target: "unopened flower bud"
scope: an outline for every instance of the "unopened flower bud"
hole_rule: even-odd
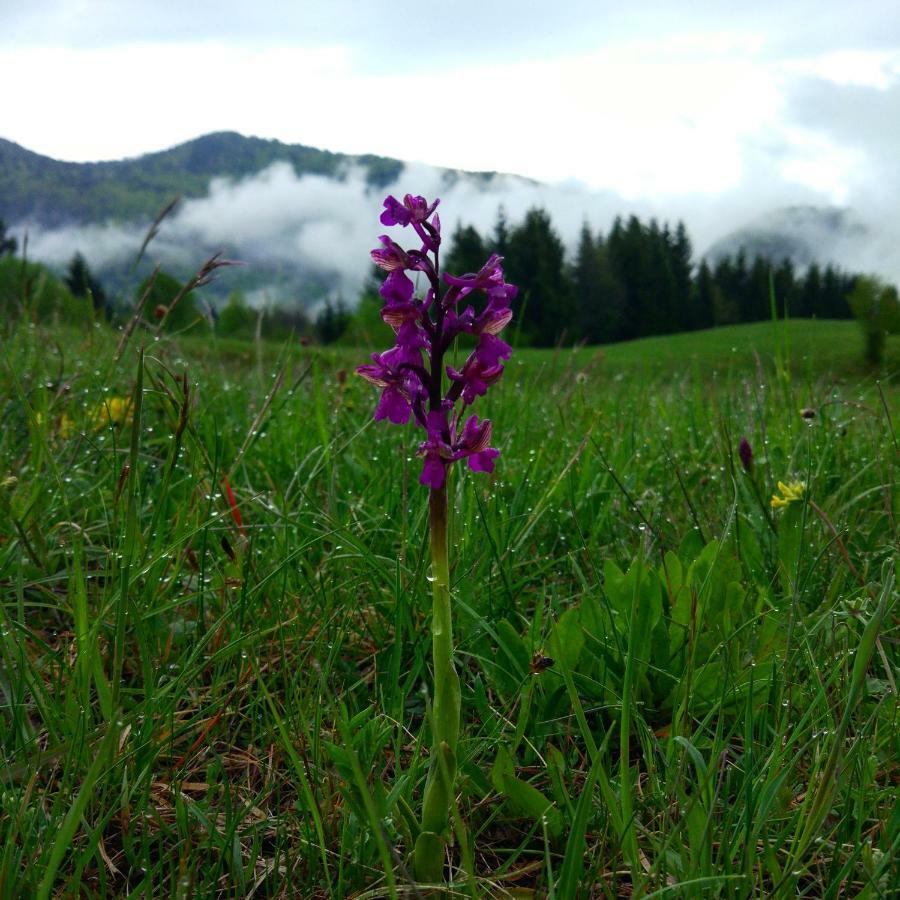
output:
[[[749,442],[746,437],[742,437],[739,446],[739,455],[743,467],[745,471],[750,472],[753,466],[753,451]]]

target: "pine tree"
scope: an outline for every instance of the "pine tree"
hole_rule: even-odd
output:
[[[90,298],[95,309],[102,310],[106,308],[107,300],[104,290],[92,273],[84,257],[80,252],[76,252],[69,264],[64,280],[73,296]]]
[[[651,240],[648,236],[648,229],[632,214],[624,227],[619,217],[615,221],[607,243],[612,270],[622,287],[624,299],[620,333],[621,339],[627,340],[653,333],[651,329],[659,318],[656,306],[656,294],[658,287],[654,281],[654,268],[651,256]]]
[[[351,315],[342,299],[338,298],[334,305],[327,299],[324,306],[317,316],[314,325],[316,335],[321,344],[331,344],[341,338],[346,331],[351,321]]]
[[[8,233],[6,224],[3,219],[0,219],[0,257],[7,255],[15,255],[18,246],[16,238]]]
[[[460,221],[452,234],[448,253],[444,254],[442,245],[442,259],[441,266],[442,270],[458,275],[477,272],[481,267],[489,255],[485,247],[485,243],[477,230],[471,225],[463,227]]]
[[[575,303],[577,330],[580,338],[591,343],[596,343],[602,340],[598,320],[601,301],[598,292],[599,274],[599,261],[593,236],[587,222],[584,222],[580,232],[573,274],[573,284],[575,292]]]
[[[776,315],[780,318],[785,318],[794,313],[795,308],[797,288],[794,267],[790,258],[786,257],[774,272],[774,287],[776,307]]]
[[[539,208],[532,208],[526,215],[524,221],[510,231],[506,249],[504,269],[508,280],[520,287],[516,311],[522,335],[538,346],[551,346],[567,333],[571,337],[575,319],[573,294],[565,263],[564,244],[553,228],[548,212]]]
[[[804,279],[800,299],[801,308],[799,314],[805,318],[809,318],[821,315],[822,289],[822,280],[821,271],[817,263],[811,263]]]
[[[747,318],[743,321],[763,321],[771,317],[770,288],[770,264],[764,257],[757,255],[750,270],[748,278]]]
[[[718,289],[715,283],[713,275],[705,259],[704,259],[699,267],[694,291],[695,297],[693,304],[694,313],[692,327],[696,329],[712,328],[716,323],[716,310],[720,302],[717,298]]]
[[[850,292],[841,271],[829,264],[824,271],[822,278],[821,314],[823,318],[839,319],[846,319],[852,315],[846,298]]]
[[[752,321],[754,305],[745,248],[741,247],[736,255],[732,275],[732,281],[729,294],[736,304],[737,312],[737,321],[742,323]]]
[[[622,289],[612,272],[606,247],[600,235],[594,238],[586,222],[581,230],[573,274],[573,286],[575,293],[576,330],[580,338],[590,343],[608,343],[617,340],[623,301]]]
[[[671,247],[672,237],[666,223],[662,229],[653,218],[647,232],[650,285],[646,286],[644,327],[641,333],[649,335],[671,333],[680,329],[675,318],[678,316],[675,279],[672,263]]]
[[[693,287],[692,245],[683,221],[679,221],[670,244],[670,255],[674,286],[675,311],[674,318],[674,330],[691,330],[709,326],[701,324],[701,315],[695,305],[696,296]]]
[[[740,322],[740,309],[735,295],[736,289],[739,285],[739,279],[735,263],[730,256],[725,256],[718,261],[713,272],[713,280],[715,288],[715,310],[714,317],[716,325],[731,324]]]

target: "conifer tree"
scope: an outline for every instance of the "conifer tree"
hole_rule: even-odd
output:
[[[620,337],[626,340],[649,334],[654,316],[655,294],[656,287],[653,277],[648,229],[632,214],[624,227],[619,217],[615,221],[607,243],[613,271],[622,286],[624,299]]]
[[[449,251],[446,255],[442,254],[442,268],[447,271],[461,274],[477,272],[481,267],[489,254],[484,241],[478,231],[471,225],[464,226],[459,222],[451,237]]]
[[[712,328],[716,323],[717,297],[717,287],[712,273],[705,259],[701,263],[698,271],[695,290],[695,297],[693,305],[694,313],[692,327],[696,329]]]
[[[776,309],[776,315],[780,318],[785,318],[795,312],[796,291],[796,280],[794,267],[790,257],[785,257],[774,273],[774,286]]]
[[[95,309],[102,310],[106,307],[107,300],[104,290],[89,268],[85,258],[80,252],[76,252],[69,264],[64,280],[73,296],[90,298]]]
[[[648,233],[648,254],[652,287],[648,286],[645,299],[646,311],[642,334],[666,334],[679,330],[675,277],[672,262],[672,236],[666,223],[661,229],[655,219],[651,221]]]
[[[536,346],[551,346],[566,333],[571,337],[574,318],[573,294],[565,262],[564,244],[553,228],[548,212],[539,208],[532,208],[527,212],[523,222],[511,230],[507,243],[504,268],[510,282],[519,285],[519,320],[522,334]]]
[[[800,315],[805,318],[821,315],[822,283],[821,269],[814,261],[808,268],[803,284],[800,300],[801,306]]]
[[[748,322],[765,320],[770,318],[770,265],[764,257],[757,255],[750,270],[747,283],[746,316],[742,321]]]
[[[671,265],[674,283],[674,296],[675,300],[674,323],[675,330],[690,330],[709,326],[701,325],[701,316],[695,306],[695,296],[692,275],[693,268],[692,259],[692,246],[684,223],[679,220],[670,244]]]
[[[575,293],[575,311],[579,338],[590,343],[607,343],[617,340],[622,308],[622,289],[612,272],[608,256],[607,248],[599,234],[594,238],[586,222],[581,230],[573,273],[573,286]]]
[[[840,271],[832,265],[828,265],[825,269],[822,277],[821,294],[821,309],[820,313],[824,318],[839,319],[845,319],[852,315],[847,301],[847,297],[852,289]]]
[[[0,219],[0,257],[7,255],[15,255],[17,248],[17,242],[16,238],[8,233],[6,224],[3,219]]]
[[[340,296],[334,304],[327,298],[324,306],[315,319],[314,327],[317,339],[323,344],[331,344],[341,338],[349,326],[351,317],[349,311]]]

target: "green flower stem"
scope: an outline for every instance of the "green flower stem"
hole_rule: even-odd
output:
[[[456,755],[460,718],[460,693],[459,680],[453,662],[452,621],[448,551],[448,517],[447,488],[446,483],[442,488],[430,490],[430,526],[432,557],[433,613],[432,626],[434,683],[432,717],[433,745],[423,802],[422,829],[415,846],[414,867],[417,880],[421,883],[438,883],[442,881],[444,859],[454,792],[456,768]]]

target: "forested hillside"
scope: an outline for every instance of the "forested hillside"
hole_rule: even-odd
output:
[[[167,150],[130,159],[91,163],[63,162],[36,154],[10,141],[0,139],[0,217],[9,222],[26,221],[52,227],[66,224],[105,221],[150,221],[173,196],[205,197],[213,176],[238,178],[256,173],[277,161],[289,161],[297,174],[317,174],[339,177],[341,166],[352,162],[365,169],[369,183],[379,187],[394,181],[404,166],[401,161],[370,155],[354,157],[310,147],[245,136],[232,132],[221,132],[202,136]]]

